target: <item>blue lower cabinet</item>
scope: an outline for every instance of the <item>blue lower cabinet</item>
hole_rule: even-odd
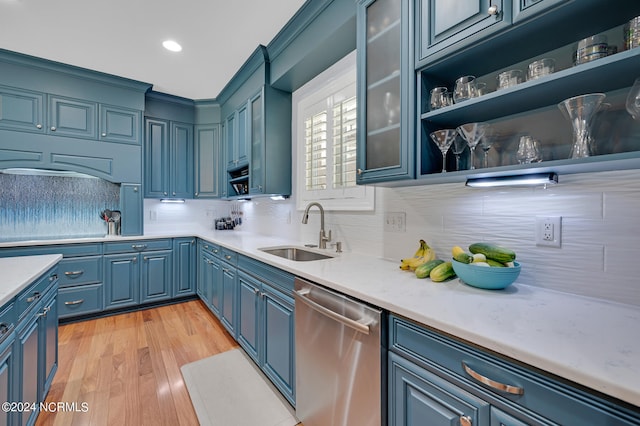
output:
[[[103,283],[97,283],[73,287],[60,288],[58,295],[58,308],[59,318],[66,318],[88,314],[102,311],[104,303],[103,292]]]
[[[291,404],[295,404],[295,384],[294,303],[293,299],[264,282],[240,269],[238,273],[238,308],[237,339],[239,343],[269,378]]]
[[[197,280],[196,273],[196,242],[195,238],[177,238],[173,240],[174,274],[172,292],[172,297],[188,296],[196,293],[196,284]]]
[[[447,425],[451,426],[466,425],[489,425],[490,404],[468,393],[452,384],[396,355],[391,353],[389,357],[389,413],[391,425]]]
[[[389,328],[388,389],[388,412],[390,425],[470,425],[479,426],[570,425],[592,425],[625,426],[640,425],[640,408],[617,402],[583,388],[573,386],[566,381],[504,358],[394,315],[390,315]]]
[[[141,303],[145,303],[155,301],[166,300],[171,298],[173,262],[172,250],[166,251],[156,251],[141,254],[141,291]]]
[[[220,320],[230,334],[235,338],[237,337],[236,323],[236,319],[237,281],[237,271],[236,267],[226,262],[220,262],[220,270],[218,271],[217,286],[214,281],[214,289],[221,289],[220,302]]]
[[[140,275],[139,254],[124,254],[104,255],[104,262],[105,309],[112,309],[133,306],[139,304],[140,286]]]
[[[33,425],[37,419],[39,405],[45,398],[57,369],[58,361],[58,331],[57,298],[58,285],[56,268],[54,267],[33,284],[17,296],[19,300],[24,294],[29,302],[28,307],[18,321],[16,327],[16,337],[13,350],[15,357],[14,371],[16,375],[12,391],[14,398],[10,400],[32,404],[29,410],[21,410],[11,415],[15,415],[10,424],[14,423],[20,425]],[[33,289],[40,289],[43,282],[47,282],[47,287],[40,292]]]
[[[162,250],[137,253],[110,254],[104,256],[104,264],[105,278],[104,282],[105,292],[105,309],[113,309],[133,306],[143,303],[171,299],[172,266],[172,250]]]
[[[9,402],[14,400],[14,385],[15,365],[14,346],[15,336],[12,329],[7,328],[7,335],[2,338],[2,343],[0,343],[0,401],[5,402]],[[9,410],[3,410],[0,414],[0,425],[8,425],[12,424],[12,419],[13,413]]]

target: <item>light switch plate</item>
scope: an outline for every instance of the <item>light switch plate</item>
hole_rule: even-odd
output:
[[[406,232],[406,212],[387,212],[384,216],[384,232]]]

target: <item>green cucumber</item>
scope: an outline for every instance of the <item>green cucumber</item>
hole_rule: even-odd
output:
[[[477,253],[481,253],[485,255],[487,259],[491,259],[501,263],[505,263],[514,261],[516,257],[516,253],[510,249],[490,243],[475,243],[469,246],[469,251],[474,254]]]
[[[417,278],[428,278],[433,268],[442,263],[444,263],[444,261],[440,259],[436,259],[429,261],[419,266],[415,269],[415,274]]]

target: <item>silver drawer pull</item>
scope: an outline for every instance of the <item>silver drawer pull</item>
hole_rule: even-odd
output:
[[[7,323],[2,322],[1,324],[0,322],[0,335],[3,335],[10,331],[8,330],[10,329]]]
[[[75,278],[83,274],[84,272],[84,270],[81,270],[77,271],[67,271],[64,273],[66,277],[67,276],[73,278]]]
[[[35,292],[34,291],[33,296],[27,298],[26,301],[27,303],[31,303],[36,300],[40,298],[40,292]]]
[[[232,256],[228,255],[225,255],[225,257],[227,260],[231,260]]]
[[[471,377],[480,382],[494,389],[516,395],[520,395],[524,394],[524,389],[520,387],[515,386],[501,383],[488,378],[480,374],[473,370],[469,367],[462,361],[462,365],[464,369]]]
[[[84,299],[78,299],[80,300],[69,301],[65,301],[64,304],[68,306],[71,305],[78,305],[84,302]]]
[[[147,245],[145,244],[132,244],[132,249],[139,250],[141,250],[147,248]]]

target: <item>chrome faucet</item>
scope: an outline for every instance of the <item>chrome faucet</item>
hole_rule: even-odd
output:
[[[319,248],[326,249],[326,243],[331,240],[331,230],[326,236],[325,229],[324,214],[324,210],[321,204],[317,202],[310,202],[306,207],[303,215],[302,222],[303,224],[307,224],[308,222],[309,211],[312,206],[317,206],[320,212],[320,218],[321,220],[319,236]]]

